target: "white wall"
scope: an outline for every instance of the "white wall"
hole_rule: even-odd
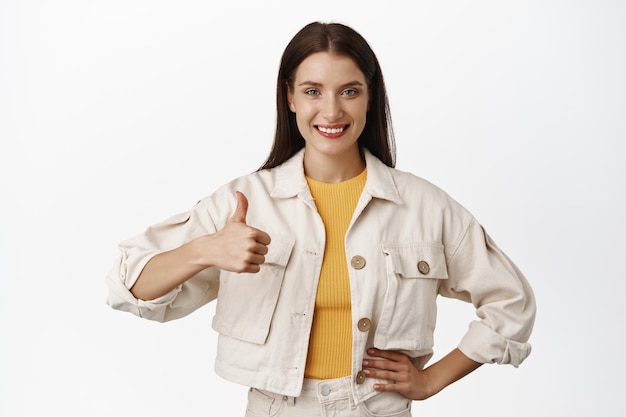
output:
[[[623,392],[625,315],[620,304],[626,288],[624,271],[626,119],[626,3],[618,1],[441,1],[423,2],[317,1],[232,1],[228,2],[131,0],[95,1],[1,1],[0,9],[0,415],[9,417],[50,415],[95,416],[244,415],[246,388],[218,379],[212,370],[217,335],[210,327],[212,304],[184,319],[166,324],[151,323],[107,308],[104,278],[117,254],[116,244],[159,220],[186,209],[229,179],[256,169],[267,155],[273,135],[275,77],[281,52],[292,35],[306,23],[319,19],[350,24],[367,38],[378,55],[386,77],[397,136],[399,168],[413,172],[441,186],[474,213],[498,243],[526,273],[536,292],[539,307],[531,357],[520,367],[486,366],[432,399],[414,405],[414,415],[502,415],[505,406],[507,416],[623,416],[626,408]],[[437,358],[455,346],[473,315],[467,306],[443,300],[437,334]]]

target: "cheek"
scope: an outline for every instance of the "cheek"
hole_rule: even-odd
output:
[[[315,113],[314,109],[310,106],[303,105],[294,106],[297,108],[297,112],[295,112],[297,122],[299,126],[302,125],[302,126],[310,124],[315,117]]]
[[[308,135],[307,134],[307,133],[309,129],[309,119],[305,117],[300,113],[296,113],[296,123],[299,131],[302,136],[306,139]]]
[[[353,114],[355,118],[359,120],[364,124],[365,124],[367,118],[367,114],[369,109],[367,103],[366,104],[358,107]]]

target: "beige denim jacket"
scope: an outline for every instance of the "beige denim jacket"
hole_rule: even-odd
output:
[[[302,384],[317,286],[325,244],[324,224],[318,214],[303,173],[303,150],[277,168],[254,173],[234,180],[199,202],[189,211],[148,228],[145,233],[120,243],[121,254],[107,278],[109,306],[152,320],[166,321],[183,317],[217,297],[213,327],[219,334],[215,371],[224,378],[241,384],[291,396],[299,396]],[[388,167],[364,150],[368,172],[366,183],[345,237],[351,296],[353,329],[352,374],[354,397],[358,403],[375,395],[372,383],[363,383],[361,365],[368,347],[398,350],[412,356],[417,367],[422,368],[432,355],[437,296],[453,297],[474,304],[477,315],[457,347],[466,355],[477,362],[519,365],[530,353],[529,339],[535,316],[535,300],[530,286],[520,271],[494,243],[472,215],[440,189],[414,175]],[[214,233],[223,227],[236,208],[236,190],[243,192],[249,200],[247,223],[268,233],[272,239],[265,263],[257,274],[237,274],[211,267],[198,274],[167,295],[151,301],[137,300],[129,291],[151,256],[177,247],[201,235]]]

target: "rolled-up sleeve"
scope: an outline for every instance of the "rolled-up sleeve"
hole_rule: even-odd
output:
[[[190,211],[176,215],[162,222],[148,228],[145,232],[119,244],[120,253],[106,278],[108,290],[107,304],[115,309],[130,312],[140,317],[161,322],[176,319],[184,316],[216,298],[219,286],[219,269],[213,267],[205,269],[170,292],[156,299],[146,301],[135,298],[130,290],[137,280],[148,261],[157,254],[176,248],[198,237],[215,232],[215,226],[201,200]]]
[[[472,303],[480,320],[472,322],[458,347],[466,356],[480,363],[510,364],[518,367],[531,352],[531,347],[528,342],[534,324],[536,309],[535,299],[532,289],[523,274],[492,240],[475,219],[471,221],[455,251],[448,260],[448,269],[449,279],[443,281],[440,288],[440,294],[447,297],[457,298]]]

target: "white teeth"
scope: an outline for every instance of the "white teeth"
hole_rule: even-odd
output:
[[[318,128],[321,132],[329,134],[334,134],[343,132],[344,128],[327,128],[319,126]]]

